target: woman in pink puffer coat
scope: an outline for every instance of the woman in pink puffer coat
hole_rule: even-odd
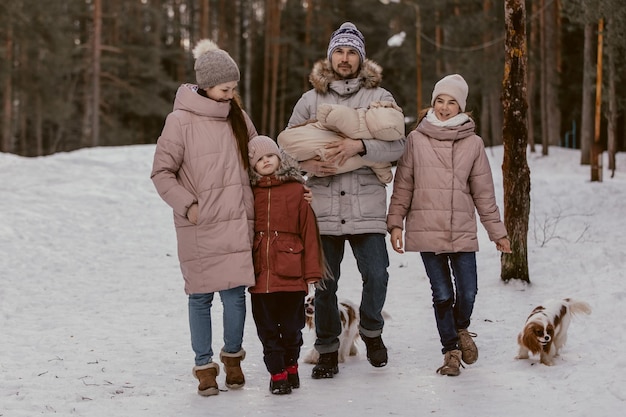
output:
[[[432,108],[428,109],[415,130],[409,134],[404,155],[398,162],[387,220],[387,227],[391,234],[391,243],[395,252],[420,251],[431,285],[434,311],[445,363],[436,371],[444,375],[455,376],[460,373],[461,360],[469,365],[478,359],[478,351],[468,330],[477,290],[476,252],[478,248],[476,211],[490,238],[501,252],[510,252],[510,243],[496,203],[492,174],[482,139],[476,135],[474,121],[464,112],[468,91],[467,83],[459,74],[446,76],[436,84],[432,96]]]
[[[189,320],[192,348],[195,354],[194,376],[199,380],[198,393],[203,396],[217,395],[220,391],[216,379],[219,374],[219,365],[213,361],[211,312],[214,295],[218,291],[223,308],[223,346],[219,353],[226,374],[225,383],[231,389],[243,387],[245,380],[240,363],[246,356],[242,346],[246,307],[245,288],[255,283],[251,251],[253,234],[254,203],[248,175],[248,141],[258,134],[249,117],[242,109],[235,92],[240,76],[238,68],[233,59],[210,40],[202,40],[194,49],[197,85],[182,84],[177,91],[173,111],[168,116],[156,146],[151,177],[159,194],[172,209],[178,245],[178,256],[188,298]]]

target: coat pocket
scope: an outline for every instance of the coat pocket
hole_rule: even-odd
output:
[[[360,216],[364,218],[386,218],[386,207],[387,195],[385,185],[379,181],[375,175],[371,174],[372,175],[358,175],[358,185],[359,185],[357,202],[359,206]]]
[[[300,238],[291,238],[285,239],[280,236],[273,243],[272,245],[274,249],[272,252],[273,256],[273,267],[277,275],[284,277],[295,278],[301,278],[303,269],[302,265],[304,248]]]

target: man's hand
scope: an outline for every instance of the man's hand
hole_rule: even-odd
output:
[[[339,140],[326,145],[325,150],[326,159],[330,162],[335,163],[339,166],[342,166],[346,160],[366,150],[365,149],[363,141],[359,139],[345,138],[346,139]]]
[[[318,158],[300,162],[301,169],[308,173],[320,177],[331,176],[337,174],[337,169],[334,163],[327,161],[320,161],[319,158]]]

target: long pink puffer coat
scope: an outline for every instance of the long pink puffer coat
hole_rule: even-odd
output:
[[[178,254],[187,294],[214,292],[243,285],[247,286],[254,285],[255,280],[251,253],[253,233],[254,211],[253,197],[248,175],[241,161],[237,144],[227,117],[230,110],[230,103],[217,102],[197,94],[193,85],[186,84],[179,87],[175,99],[173,112],[168,115],[162,133],[157,142],[151,177],[158,192],[165,202],[172,207],[178,243]],[[198,202],[198,222],[195,226],[186,217],[189,206]],[[249,137],[254,137],[258,133],[246,114]]]

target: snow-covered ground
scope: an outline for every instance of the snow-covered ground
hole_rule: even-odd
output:
[[[390,249],[390,281],[386,310],[391,316],[383,332],[390,359],[388,366],[378,369],[369,366],[361,343],[361,354],[340,365],[340,372],[333,380],[311,380],[311,365],[301,364],[302,387],[289,396],[271,396],[252,316],[248,314],[244,346],[248,353],[243,365],[248,384],[242,389],[207,398],[197,396],[187,319],[186,298],[176,255],[176,245],[170,209],[157,195],[149,178],[155,145],[94,148],[30,159],[0,153],[0,417],[49,415],[102,417],[119,416],[419,416],[612,416],[623,415],[626,404],[626,358],[620,353],[626,344],[623,319],[626,315],[626,157],[619,153],[615,179],[605,169],[603,182],[590,182],[590,167],[579,165],[579,151],[551,147],[549,157],[529,153],[532,183],[528,254],[532,286],[501,282],[499,254],[480,228],[479,291],[471,329],[475,332],[481,358],[454,379],[434,373],[443,360],[432,310],[429,284],[418,253],[397,254]],[[553,368],[538,364],[537,359],[516,361],[516,337],[531,309],[544,298],[576,297],[591,303],[593,314],[574,318],[567,343]],[[347,249],[340,284],[340,296],[358,302],[361,281],[351,252]],[[502,212],[501,147],[488,149]],[[221,348],[221,320],[214,320],[216,349]],[[305,329],[305,350],[312,344],[312,335]],[[221,303],[214,304],[214,317],[221,317]],[[224,389],[223,372],[217,380]]]

